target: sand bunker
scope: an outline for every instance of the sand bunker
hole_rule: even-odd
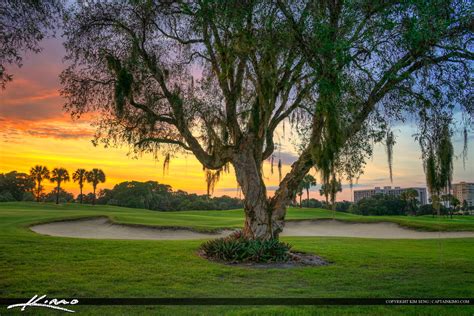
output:
[[[282,236],[319,236],[342,237],[370,238],[387,239],[422,239],[445,238],[453,238],[474,237],[474,232],[429,232],[421,231],[405,228],[397,224],[385,222],[375,223],[364,223],[346,222],[334,220],[317,220],[313,221],[292,221],[286,223]]]
[[[64,221],[41,224],[30,227],[36,233],[53,236],[98,239],[121,239],[144,240],[176,240],[199,239],[216,238],[226,236],[232,232],[231,230],[225,230],[214,234],[197,232],[187,229],[179,229],[128,225],[116,224],[105,218],[95,218],[93,219]]]
[[[201,233],[182,228],[178,229],[127,225],[123,224],[115,224],[105,218],[86,219],[56,222],[36,225],[31,227],[34,232],[45,235],[65,237],[100,239],[122,239],[145,240],[183,240],[216,238],[229,235],[232,231],[227,229],[215,234],[207,233]],[[391,239],[421,239],[474,237],[474,232],[425,232],[408,229],[393,223],[353,223],[330,220],[317,220],[313,221],[291,221],[286,223],[282,236],[322,236]]]

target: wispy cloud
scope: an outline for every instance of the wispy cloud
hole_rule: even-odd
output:
[[[93,129],[88,124],[62,120],[45,120],[41,121],[13,120],[7,119],[3,117],[0,117],[0,131],[4,139],[9,139],[28,136],[42,138],[67,139],[71,139],[92,138],[93,134]]]

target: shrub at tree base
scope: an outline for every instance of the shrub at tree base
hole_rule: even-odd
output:
[[[293,255],[290,253],[291,245],[279,241],[275,239],[267,240],[251,240],[243,238],[241,232],[239,231],[230,236],[209,241],[203,244],[200,249],[204,256],[209,259],[224,261],[232,263],[241,263],[252,262],[256,263],[289,262]]]

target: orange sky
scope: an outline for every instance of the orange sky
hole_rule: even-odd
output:
[[[44,50],[39,54],[27,54],[22,68],[10,68],[15,80],[8,84],[6,90],[0,91],[0,172],[16,171],[27,172],[35,164],[47,165],[50,169],[61,166],[67,168],[71,174],[76,168],[102,168],[106,174],[107,182],[98,188],[110,188],[118,182],[129,180],[153,180],[172,185],[174,189],[180,189],[190,192],[205,193],[206,186],[201,166],[193,156],[172,158],[168,175],[163,175],[162,162],[154,160],[149,154],[137,159],[127,156],[128,148],[112,148],[94,147],[91,142],[93,131],[86,118],[74,122],[62,110],[63,101],[58,93],[59,83],[58,76],[63,68],[62,59],[64,51],[58,39],[48,39],[43,44]],[[365,174],[360,179],[355,189],[368,187],[389,185],[406,186],[425,186],[424,176],[418,147],[411,136],[415,131],[414,127],[406,126],[394,130],[398,136],[394,159],[394,183],[390,184],[385,153],[382,146],[377,146],[374,157],[368,162]],[[469,160],[464,170],[461,159],[455,161],[454,181],[474,181],[474,169],[471,165],[473,156],[472,143],[470,139]],[[235,178],[232,171],[223,177],[216,187],[215,195],[227,194],[235,197],[237,190]],[[283,149],[274,156],[282,158],[284,174],[291,163],[296,158],[293,148],[287,141],[283,141]],[[264,170],[269,193],[274,191],[278,182],[278,174],[270,174],[270,167],[267,163]],[[337,198],[351,200],[351,193],[346,182],[343,191]],[[77,194],[78,189],[75,183],[66,183],[63,188]],[[459,136],[455,136],[454,141],[456,153],[460,154],[462,146]],[[320,199],[319,186],[311,191],[311,196]],[[48,184],[45,192],[49,192],[53,186]],[[91,190],[87,186],[85,191]]]

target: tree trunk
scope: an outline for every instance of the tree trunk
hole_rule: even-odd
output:
[[[83,188],[81,184],[80,189],[80,204],[84,203],[83,202],[83,192],[82,194]]]
[[[309,207],[309,188],[306,189],[307,193],[307,203],[306,207]]]
[[[60,187],[59,182],[56,190],[56,204],[59,204],[59,197]]]
[[[311,152],[307,148],[301,155],[298,160],[293,163],[291,167],[291,171],[284,177],[274,195],[269,202],[272,213],[271,217],[272,219],[272,227],[274,236],[277,236],[283,229],[287,205],[295,198],[297,189],[304,177],[313,166]]]
[[[302,207],[302,194],[299,194],[299,205],[301,209]]]
[[[336,209],[335,198],[333,195],[331,198],[331,205],[333,216],[333,220],[335,220],[336,213]]]
[[[291,171],[284,177],[272,198],[268,199],[261,169],[262,165],[262,160],[256,159],[253,150],[252,142],[250,140],[248,143],[244,143],[232,157],[232,161],[236,174],[237,180],[242,190],[244,197],[245,222],[243,233],[246,238],[264,240],[277,239],[280,233],[283,229],[287,206],[295,199],[297,190],[303,178],[313,166],[311,151],[307,148],[291,166]]]
[[[41,185],[39,184],[42,182],[38,181],[38,185],[36,193],[36,201],[39,202],[40,200],[40,189]]]
[[[268,240],[279,236],[274,233],[272,220],[271,216],[272,212],[268,202],[266,189],[261,170],[261,164],[255,159],[251,149],[247,147],[234,155],[232,162],[235,169],[237,180],[242,190],[244,198],[244,202],[245,222],[243,230],[244,237],[249,239]]]
[[[93,186],[93,205],[95,205],[96,195],[96,186]]]
[[[441,214],[440,211],[441,207],[440,198],[440,192],[437,192],[437,199],[436,203],[437,207],[436,206],[437,211],[437,215],[439,218]]]

